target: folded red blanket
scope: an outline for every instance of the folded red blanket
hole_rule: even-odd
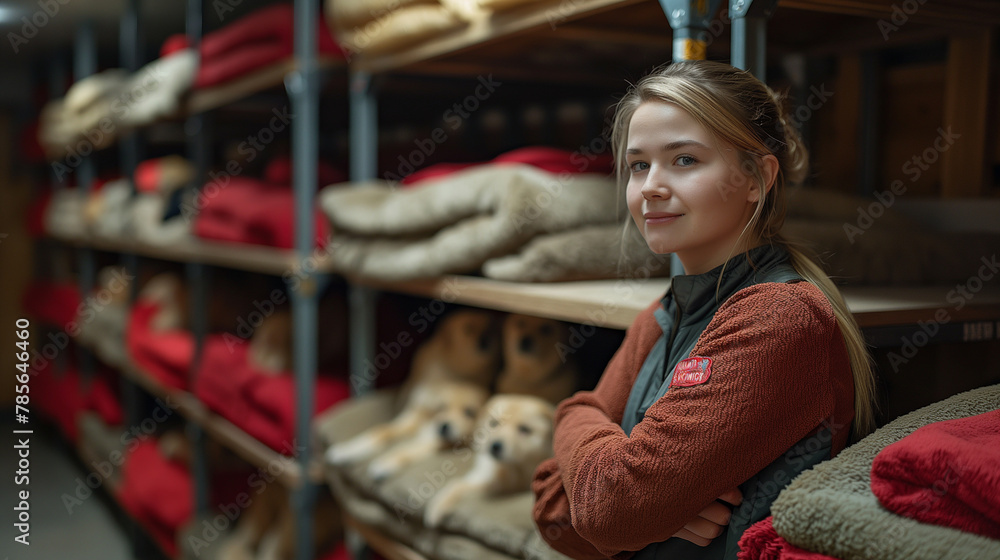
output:
[[[204,206],[195,219],[194,233],[201,238],[269,246],[289,249],[294,246],[294,230],[295,224],[294,195],[291,189],[262,182],[254,179],[231,177],[226,185],[204,196]],[[320,209],[315,208],[315,241],[317,246],[324,247],[329,236],[329,225]]]
[[[230,335],[214,335],[207,338],[204,345],[202,362],[199,366],[194,388],[195,395],[209,408],[238,426],[249,434],[277,451],[294,455],[295,413],[296,409],[294,380],[289,374],[269,375],[256,370],[246,362],[249,343]],[[349,397],[349,385],[344,379],[328,375],[318,375],[312,391],[315,402],[313,416],[324,411],[334,404]]]
[[[74,443],[78,441],[77,417],[85,408],[86,398],[81,389],[80,374],[73,365],[67,365],[64,372],[58,373],[52,360],[48,360],[38,368],[31,380],[31,403],[40,414],[55,423],[66,438]]]
[[[926,523],[946,526],[1000,540],[1000,409],[985,414],[929,424],[881,451],[872,464],[871,489],[883,507],[900,515]]]
[[[190,476],[185,466],[168,460],[161,455],[155,439],[150,438],[137,443],[128,455],[122,467],[122,477],[119,498],[124,508],[146,528],[167,554],[173,557],[177,555],[176,537],[178,529],[190,519],[193,509],[193,493]]]
[[[124,424],[124,412],[119,395],[119,381],[116,374],[109,370],[94,377],[91,382],[90,387],[85,389],[85,398],[84,409],[96,412],[105,424],[109,426],[118,426]]]
[[[126,345],[130,356],[138,367],[168,387],[178,389],[187,389],[194,351],[194,340],[192,334],[182,330],[155,332],[151,330],[150,324],[159,309],[158,304],[144,301],[137,301],[131,310],[129,324],[126,330]]]
[[[510,164],[523,164],[530,165],[554,174],[567,173],[571,174],[588,173],[610,174],[613,170],[613,159],[610,155],[604,154],[587,156],[580,153],[575,153],[560,149],[540,146],[533,146],[516,149],[502,154],[487,162],[475,163],[446,163],[433,165],[410,174],[402,179],[402,185],[413,185],[428,180],[443,177],[470,167],[481,165]]]
[[[22,297],[21,305],[24,312],[34,317],[36,321],[46,323],[57,328],[64,328],[76,318],[76,311],[81,302],[79,289],[76,285],[68,283],[58,283],[42,281],[34,281],[28,287]]]
[[[822,554],[805,550],[792,545],[777,533],[772,525],[773,517],[769,517],[753,525],[744,532],[739,541],[739,551],[737,555],[738,560],[837,560],[836,558]]]
[[[294,50],[294,8],[289,4],[276,4],[257,11],[205,36],[202,40],[200,48],[200,65],[194,88],[203,88],[219,84],[291,56]],[[318,52],[325,55],[343,57],[343,53],[321,17],[317,17]],[[189,43],[184,35],[176,35],[168,38],[161,49],[161,56],[165,56],[183,48],[187,48]]]

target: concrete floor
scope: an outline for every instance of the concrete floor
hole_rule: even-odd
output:
[[[18,459],[13,448],[17,435],[11,432],[19,427],[8,421],[0,423],[2,447],[0,464],[3,469],[3,498],[0,503],[0,560],[129,560],[133,558],[126,531],[117,520],[110,499],[100,489],[69,510],[64,503],[64,496],[74,496],[79,478],[83,480],[88,474],[63,441],[49,431],[36,428],[30,436],[30,462],[29,485],[14,486],[14,476]],[[30,492],[30,524],[29,547],[13,541],[19,533],[14,526],[16,513],[13,509],[19,502],[16,492],[26,489]]]

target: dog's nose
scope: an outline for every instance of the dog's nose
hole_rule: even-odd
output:
[[[452,429],[450,423],[444,422],[440,427],[439,434],[440,432],[441,437],[447,440],[450,440],[452,436]]]
[[[528,336],[524,336],[520,341],[519,346],[521,353],[531,353],[535,346],[535,341],[533,337]]]
[[[490,452],[492,456],[498,460],[502,458],[503,446],[502,442],[498,441],[494,441],[490,447]]]

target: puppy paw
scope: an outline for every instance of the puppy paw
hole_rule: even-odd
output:
[[[344,465],[356,462],[371,454],[373,450],[367,440],[360,438],[356,438],[343,443],[333,445],[328,448],[325,454],[325,458],[327,462],[333,465]]]
[[[375,459],[369,464],[367,471],[368,476],[377,482],[380,482],[390,477],[399,471],[402,466],[399,462],[392,457],[381,456]]]
[[[457,487],[453,482],[442,488],[437,494],[432,497],[428,503],[424,513],[424,522],[427,527],[438,527],[446,516],[451,513],[458,498],[459,492]]]

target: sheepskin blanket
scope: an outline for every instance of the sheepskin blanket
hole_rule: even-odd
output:
[[[1000,541],[946,527],[926,524],[894,514],[881,506],[870,488],[872,466],[875,456],[887,446],[906,437],[920,427],[931,423],[982,414],[1000,407],[1000,384],[962,393],[902,416],[840,453],[837,457],[801,474],[782,492],[772,506],[773,524],[777,532],[793,545],[846,560],[946,560],[1000,558]]]
[[[506,164],[478,166],[425,182],[415,188],[395,189],[386,181],[333,185],[320,192],[320,205],[330,220],[337,245],[332,257],[337,270],[348,275],[394,281],[476,271],[488,259],[509,254],[539,234],[562,232],[599,224],[612,225],[618,222],[617,203],[618,197],[613,179],[593,174],[555,175],[527,165]]]
[[[469,449],[442,452],[411,465],[393,477],[379,483],[366,476],[367,461],[341,469],[327,466],[326,477],[333,493],[347,514],[426,555],[443,560],[509,560],[516,558],[539,560],[566,560],[564,556],[551,549],[538,534],[531,516],[533,497],[530,491],[492,499],[468,500],[460,506],[455,515],[448,516],[440,529],[427,529],[422,522],[424,505],[453,476],[461,476],[471,467],[474,455]],[[343,441],[374,425],[390,420],[394,416],[395,391],[384,390],[345,402],[316,419],[315,430],[324,449],[334,442]]]

